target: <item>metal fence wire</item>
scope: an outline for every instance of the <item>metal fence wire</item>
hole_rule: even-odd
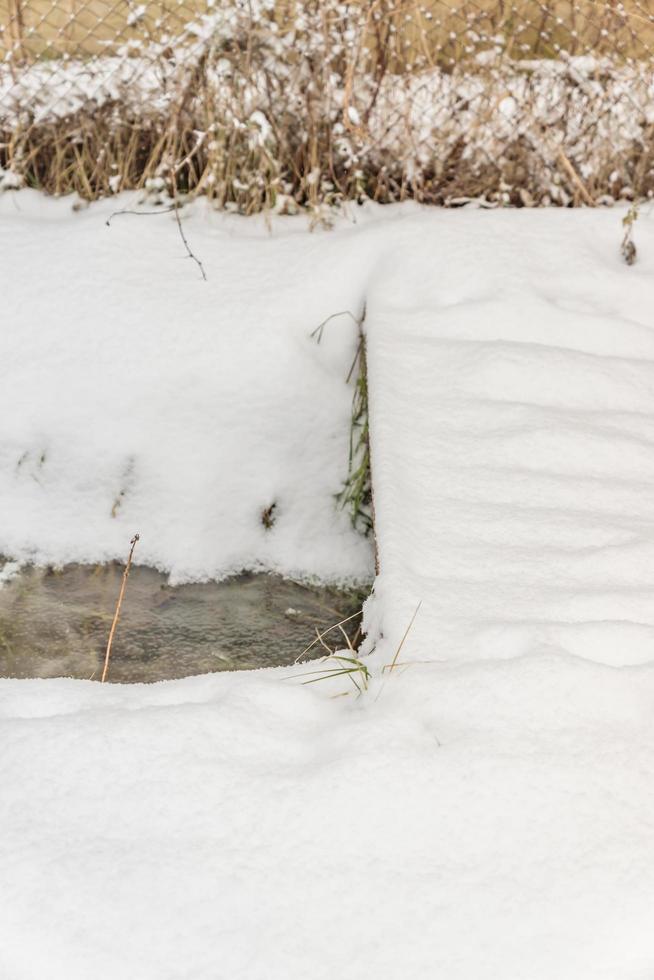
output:
[[[613,0],[566,0],[499,2],[464,0],[362,0],[356,3],[273,0],[261,3],[256,0],[147,0],[139,3],[134,0],[0,0],[0,51],[6,63],[17,65],[40,60],[91,59],[108,55],[128,58],[154,44],[187,45],[203,21],[214,19],[214,28],[231,15],[249,17],[254,25],[265,19],[279,27],[303,20],[310,11],[360,27],[383,21],[410,58],[420,62],[423,55],[447,63],[454,58],[470,55],[474,49],[501,42],[516,55],[552,56],[563,51],[573,55],[607,53],[640,58],[651,55],[654,36],[651,3],[635,0],[624,3]]]
[[[603,195],[628,196],[635,185],[649,193],[654,183],[649,151],[654,131],[654,0],[356,0],[39,0],[0,0],[0,166],[19,166],[28,156],[25,134],[40,126],[87,121],[111,110],[123,120],[184,118],[196,141],[183,140],[187,182],[203,181],[207,191],[221,181],[225,198],[238,198],[244,160],[230,176],[225,156],[241,138],[245,155],[277,199],[297,184],[305,197],[347,184],[347,194],[371,193],[370,168],[375,172],[374,196],[386,200],[411,195],[452,199],[461,191],[456,176],[466,170],[465,193],[492,191],[529,203],[532,197],[565,203]],[[41,174],[33,157],[33,181]]]

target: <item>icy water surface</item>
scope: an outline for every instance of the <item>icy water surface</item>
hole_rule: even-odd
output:
[[[109,680],[116,682],[148,682],[216,671],[245,669],[291,664],[315,636],[316,627],[321,631],[359,610],[366,593],[298,585],[273,575],[243,575],[221,583],[169,586],[165,576],[152,569],[138,566],[132,568],[112,650]],[[70,565],[61,570],[26,567],[2,584],[2,563],[0,559],[0,677],[70,677],[99,679],[124,567],[116,564],[97,566]],[[317,646],[311,653],[320,655],[326,652]],[[355,633],[359,619],[351,625]]]

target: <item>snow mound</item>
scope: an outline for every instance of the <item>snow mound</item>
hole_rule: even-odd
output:
[[[170,572],[174,582],[218,578],[243,570],[271,570],[296,577],[346,581],[371,578],[371,545],[351,529],[348,516],[333,505],[347,472],[351,388],[345,382],[359,339],[349,317],[333,319],[318,345],[311,332],[327,316],[349,308],[358,314],[371,261],[350,223],[331,234],[310,234],[305,221],[278,225],[273,235],[262,221],[234,220],[198,207],[182,214],[186,235],[206,268],[207,283],[186,255],[173,214],[106,218],[118,208],[139,205],[127,197],[74,214],[69,200],[52,201],[24,192],[0,198],[4,326],[0,335],[0,554],[43,563],[92,562],[124,558],[133,532],[142,534],[135,560]],[[275,525],[267,530],[261,514],[274,503]]]
[[[392,252],[381,259],[371,284],[368,312],[368,360],[375,515],[381,570],[365,619],[372,636],[383,635],[384,657],[391,657],[418,608],[401,657],[428,659],[510,657],[545,646],[617,665],[651,660],[654,643],[654,331],[653,320],[654,226],[648,216],[637,227],[640,261],[630,269],[619,259],[620,224],[617,212],[561,211],[480,212],[440,213],[409,218],[397,231]]]

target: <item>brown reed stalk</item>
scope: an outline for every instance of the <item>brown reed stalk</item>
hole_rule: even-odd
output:
[[[107,677],[109,667],[111,650],[114,636],[120,615],[121,608],[125,592],[127,581],[132,563],[133,555],[136,544],[140,539],[140,535],[136,533],[130,542],[131,546],[123,576],[112,624],[107,644],[101,682],[104,683]]]
[[[36,71],[43,84],[28,101],[18,89],[0,107],[0,167],[22,177],[25,184],[58,195],[75,192],[88,201],[132,188],[148,191],[150,181],[163,181],[171,199],[204,193],[219,207],[248,214],[276,207],[286,212],[308,207],[321,221],[323,209],[363,197],[387,204],[408,198],[446,206],[482,196],[496,205],[589,204],[602,197],[647,196],[654,190],[654,147],[646,108],[654,53],[654,22],[645,18],[636,0],[617,5],[603,0],[578,0],[573,16],[551,0],[515,0],[513,5],[477,0],[362,0],[343,14],[337,0],[298,0],[287,7],[281,1],[269,20],[242,9],[233,38],[217,36],[190,46],[186,40],[157,54],[155,26],[143,21],[152,34],[127,82],[117,84],[109,101],[73,100],[67,116],[52,102],[49,80],[65,82],[68,62],[55,56],[66,53],[44,19],[39,37],[24,38],[25,58],[14,48],[3,57],[18,84],[23,73]],[[440,110],[429,127],[415,112],[417,85],[430,76],[446,79],[431,103]],[[591,134],[607,119],[617,98],[633,116],[617,146],[609,130],[602,147]],[[532,59],[559,60],[561,96],[556,108],[542,109],[542,94],[553,84],[547,71],[539,78]],[[90,30],[86,39],[78,31],[74,56],[86,62],[90,80],[105,64]],[[516,92],[517,113],[512,131],[498,132],[498,107],[507,93],[507,79]],[[161,101],[139,95],[139,72],[155,65],[162,79]],[[597,67],[588,86],[564,56],[575,50],[597,56]],[[9,0],[29,25],[42,0]],[[298,12],[306,21],[286,47],[280,47],[279,29],[292,31]],[[18,22],[13,7],[0,0],[0,27]],[[39,63],[37,42],[48,44],[53,57]],[[629,62],[625,81],[611,81],[614,67],[623,66]],[[257,140],[253,108],[269,129]],[[389,96],[406,88],[405,100]],[[469,85],[480,94],[468,100]],[[492,47],[499,35],[503,50]],[[4,51],[0,29],[0,63]]]

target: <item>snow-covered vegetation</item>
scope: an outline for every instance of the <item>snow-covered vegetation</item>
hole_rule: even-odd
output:
[[[653,121],[649,21],[635,11],[576,12],[572,19],[545,7],[523,24],[470,4],[455,12],[446,5],[329,3],[302,3],[293,14],[283,15],[274,4],[222,4],[185,24],[176,37],[144,35],[89,57],[81,43],[62,59],[50,56],[30,62],[8,57],[0,68],[0,165],[32,185],[57,193],[74,190],[88,199],[156,182],[172,193],[201,192],[221,206],[247,213],[263,209],[294,212],[300,205],[316,209],[365,196],[384,203],[408,199],[454,205],[469,197],[523,206],[580,203],[649,194],[654,186],[650,132]]]

